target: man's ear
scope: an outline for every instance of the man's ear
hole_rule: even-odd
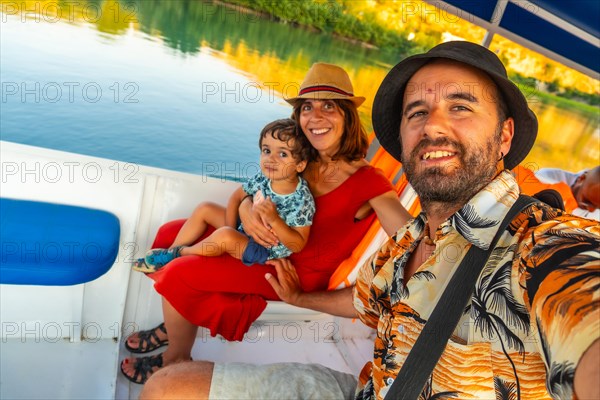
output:
[[[514,134],[514,120],[511,116],[502,123],[501,138],[501,151],[504,156],[510,151],[512,141]]]

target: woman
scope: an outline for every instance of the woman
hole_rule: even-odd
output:
[[[325,290],[331,275],[340,263],[350,255],[377,215],[386,232],[391,235],[410,218],[388,180],[365,160],[368,143],[366,133],[360,122],[357,108],[366,99],[354,95],[352,85],[346,72],[338,66],[318,62],[310,68],[300,88],[299,96],[285,100],[294,107],[293,117],[314,148],[314,161],[309,163],[303,175],[316,201],[316,212],[308,242],[302,252],[290,256],[303,291]],[[150,375],[162,366],[189,359],[199,326],[208,327],[213,335],[219,334],[228,340],[242,340],[245,333],[266,307],[266,300],[279,300],[272,285],[278,285],[273,265],[255,265],[249,268],[230,256],[212,257],[189,256],[176,259],[150,277],[155,280],[155,288],[163,297],[164,324],[151,330],[136,333],[127,338],[126,347],[134,353],[145,353],[170,344],[165,352],[155,356],[125,359],[120,368],[127,378],[136,383],[144,383]],[[276,244],[277,240],[252,210],[252,200],[247,198],[240,207],[240,217],[247,232],[260,244],[267,246]],[[162,226],[152,247],[168,247],[185,221],[174,221]]]

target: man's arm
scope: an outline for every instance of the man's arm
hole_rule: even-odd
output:
[[[266,262],[276,268],[277,276],[267,273],[265,277],[271,285],[282,301],[297,306],[323,312],[342,317],[355,318],[358,316],[353,304],[353,288],[351,287],[338,290],[317,292],[303,292],[301,289],[298,276],[294,267],[288,259],[274,259]]]
[[[574,376],[574,390],[578,399],[600,399],[600,339],[597,339],[586,351],[577,365]]]

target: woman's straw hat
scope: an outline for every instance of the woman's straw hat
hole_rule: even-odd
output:
[[[284,99],[294,107],[299,100],[306,99],[322,100],[329,99],[351,100],[357,108],[365,101],[365,97],[354,96],[352,83],[346,71],[342,68],[336,65],[324,63],[314,63],[307,73],[304,80],[300,86],[300,90],[297,97]]]

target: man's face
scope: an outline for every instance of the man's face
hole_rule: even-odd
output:
[[[426,65],[415,73],[408,83],[404,96],[401,125],[402,161],[408,178],[423,202],[464,203],[491,181],[496,174],[501,153],[507,154],[513,134],[513,124],[512,117],[500,124],[497,108],[497,91],[495,85],[484,73],[460,63],[440,60]]]
[[[579,208],[581,208],[591,212],[600,207],[600,167],[596,167],[596,168],[589,170],[579,177],[572,187],[573,193],[577,201]]]

